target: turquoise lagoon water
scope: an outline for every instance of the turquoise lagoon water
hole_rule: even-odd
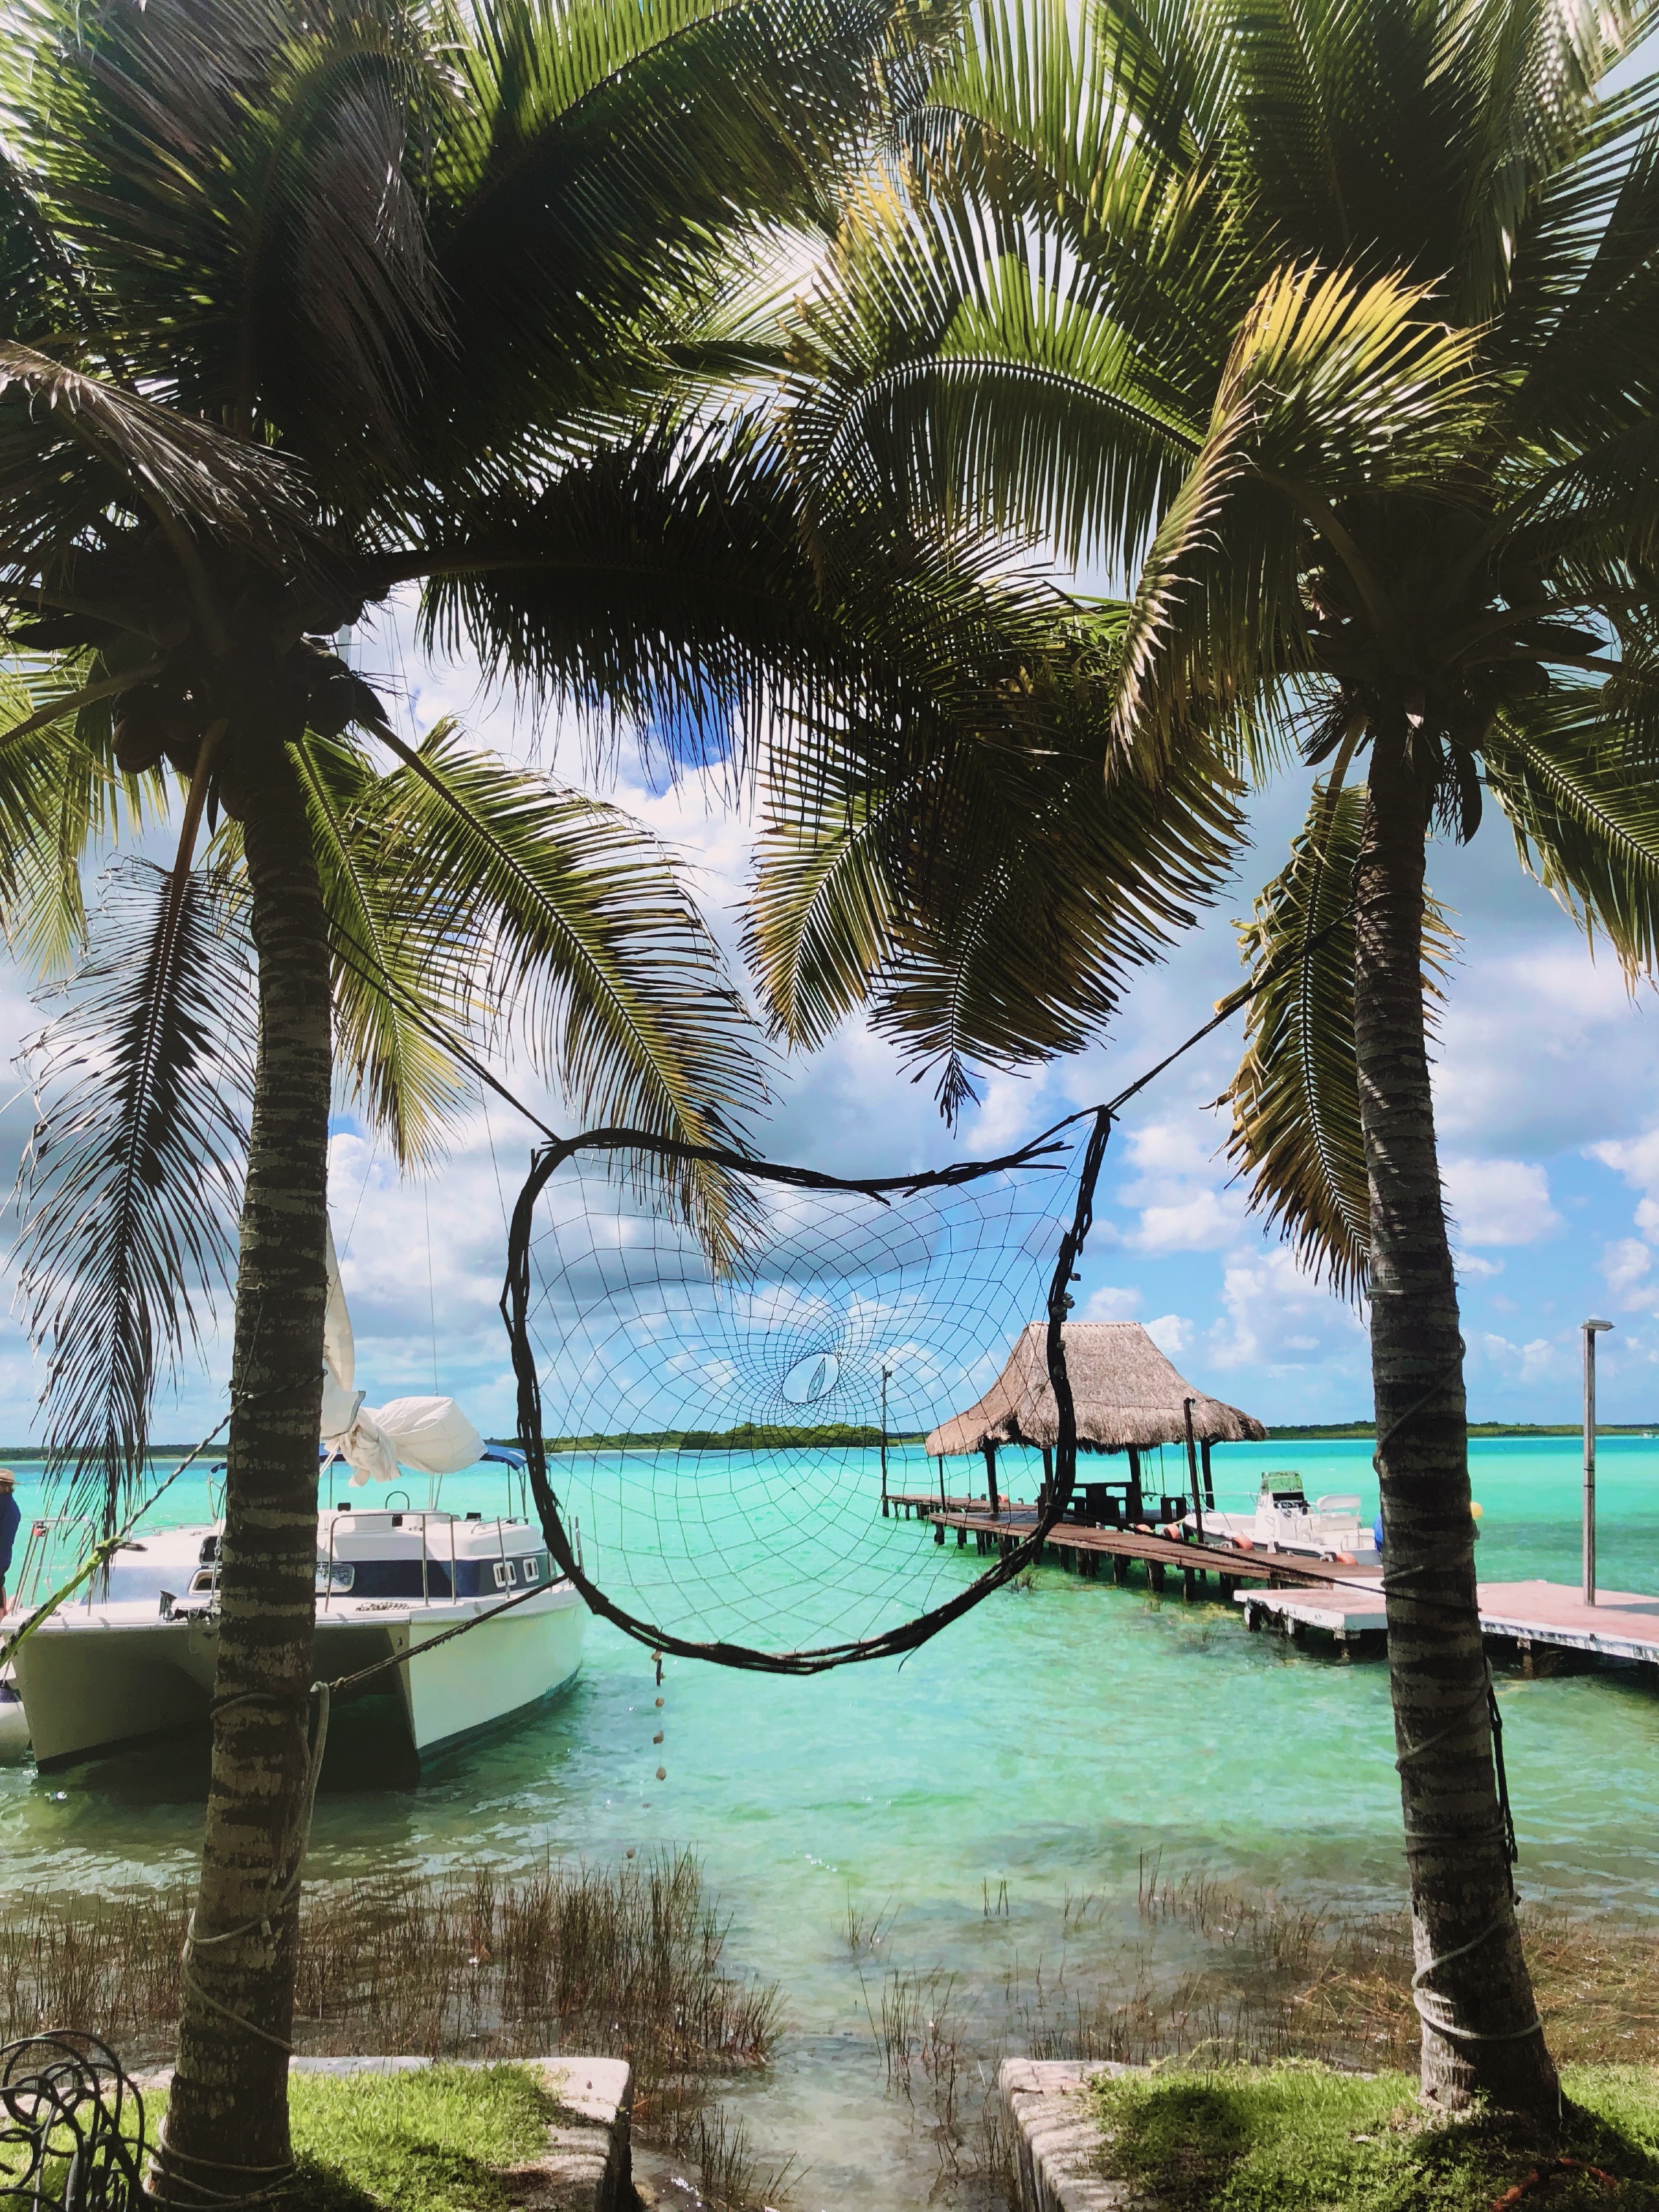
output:
[[[325,1878],[395,1864],[440,1869],[488,1857],[511,1868],[552,1853],[602,1860],[670,1844],[695,1846],[732,1917],[732,1962],[780,1982],[790,2025],[776,2069],[738,2094],[761,2148],[807,2167],[791,2199],[799,2208],[921,2207],[939,2173],[935,2148],[884,2086],[867,2014],[885,1971],[940,1969],[970,1998],[1012,1971],[1109,1974],[1136,1932],[1137,1873],[1144,1857],[1363,1903],[1397,1899],[1402,1875],[1385,1674],[1247,1635],[1233,1612],[1042,1571],[1029,1589],[1003,1591],[908,1659],[796,1680],[669,1662],[659,1715],[647,1654],[597,1623],[578,1683],[561,1698],[447,1758],[413,1791],[329,1791],[318,1806],[312,1872]],[[1499,1684],[1525,1888],[1582,1908],[1659,1913],[1659,1697],[1629,1672]],[[199,1769],[147,1756],[55,1777],[0,1768],[0,1859],[8,1887],[76,1892],[184,1873],[197,1847]],[[1577,1578],[1579,1471],[1576,1442],[1550,1439],[1474,1443],[1482,1577]],[[1606,1439],[1600,1453],[1600,1553],[1605,1586],[1659,1593],[1659,1439]],[[1310,1491],[1355,1491],[1376,1510],[1368,1443],[1226,1447],[1215,1454],[1218,1504],[1245,1505],[1264,1468],[1298,1468]],[[926,1528],[901,1524],[921,1577],[966,1581],[975,1555],[934,1548]],[[845,1939],[848,1900],[892,1914],[875,1958],[853,1959]],[[501,1477],[481,1473],[447,1486],[445,1504],[498,1507]],[[875,1455],[863,1468],[872,1544],[890,1561],[896,1529],[875,1517]],[[166,1501],[166,1520],[201,1517],[200,1490]],[[823,1545],[824,1589],[847,1566],[845,1546]],[[894,1487],[927,1485],[920,1460],[894,1471]],[[1006,1883],[1006,1917],[985,1911]]]

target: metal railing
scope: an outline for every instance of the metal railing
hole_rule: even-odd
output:
[[[88,1515],[37,1519],[31,1523],[21,1563],[10,1583],[7,1610],[27,1613],[44,1601],[64,1571],[82,1563],[98,1539],[97,1522]],[[59,1540],[69,1531],[81,1531],[71,1554],[58,1570],[48,1575],[48,1567],[57,1562]],[[94,1602],[98,1576],[88,1578],[84,1602],[89,1608]]]
[[[420,1557],[422,1573],[421,1603],[428,1606],[432,1601],[430,1588],[431,1553],[428,1539],[428,1523],[432,1517],[441,1517],[447,1526],[450,1538],[449,1590],[452,1600],[456,1594],[458,1578],[454,1515],[435,1516],[428,1510],[404,1510],[400,1513],[403,1526],[418,1522],[420,1531]],[[337,1513],[328,1516],[329,1534],[326,1583],[319,1592],[324,1611],[331,1610],[335,1588],[335,1539],[339,1516]]]

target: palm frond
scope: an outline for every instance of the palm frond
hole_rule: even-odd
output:
[[[453,515],[441,540],[422,556],[428,578],[422,612],[427,641],[446,649],[470,643],[492,676],[510,678],[522,688],[557,693],[598,719],[624,718],[642,727],[680,710],[722,724],[743,718],[769,684],[805,690],[830,679],[835,655],[802,524],[800,489],[780,454],[734,428],[656,423],[599,444],[532,496],[513,492]],[[843,677],[850,683],[856,665],[845,640],[839,649]]]
[[[1522,864],[1551,892],[1593,939],[1601,934],[1631,976],[1659,975],[1659,775],[1650,753],[1632,752],[1627,720],[1614,711],[1603,687],[1585,685],[1516,708],[1502,717],[1488,738],[1486,757],[1490,784],[1510,823]]]
[[[1240,331],[1217,397],[1206,443],[1166,513],[1142,573],[1125,652],[1125,678],[1117,717],[1120,744],[1161,745],[1189,698],[1206,685],[1224,708],[1307,665],[1303,580],[1310,526],[1327,539],[1329,556],[1370,623],[1391,641],[1401,621],[1340,525],[1334,506],[1350,493],[1442,483],[1480,423],[1483,390],[1471,371],[1474,335],[1425,323],[1425,288],[1385,277],[1370,282],[1310,266],[1275,271]]]
[[[964,246],[929,199],[886,186],[859,196],[844,216],[830,270],[798,315],[793,351],[796,371],[786,432],[817,507],[891,512],[907,528],[951,527],[1052,541],[1069,563],[1099,556],[1119,568],[1136,561],[1202,435],[1164,389],[1143,379],[1124,331],[1096,298],[1084,267],[1070,263],[1064,283],[1034,255]]]
[[[468,1033],[479,1018],[475,995],[482,982],[477,923],[467,888],[423,868],[424,848],[406,846],[406,775],[378,775],[354,744],[312,735],[292,749],[310,820],[331,939],[335,1053],[338,1079],[404,1166],[429,1165],[440,1155],[445,1127],[472,1086],[434,1035]]]
[[[511,1020],[537,1063],[586,1121],[633,1126],[698,1146],[731,1146],[765,1095],[763,1042],[672,858],[651,836],[619,810],[464,747],[441,726],[414,753],[393,742],[405,765],[383,818],[410,884],[437,883],[459,926],[480,950],[485,1030]],[[732,1196],[724,1177],[693,1163],[680,1186],[690,1212],[716,1255],[731,1253]]]
[[[52,1477],[65,1487],[68,1510],[92,1512],[113,1527],[142,1485],[155,1385],[201,1338],[204,1304],[229,1276],[245,1159],[256,1019],[246,942],[228,923],[222,886],[204,871],[192,872],[177,899],[169,872],[133,860],[112,872],[92,925],[89,957],[65,991],[65,1008],[33,1042],[38,1123],[21,1176],[20,1280],[32,1338],[46,1353],[46,1439]]]
[[[471,10],[472,33],[454,55],[465,84],[465,118],[447,131],[433,213],[434,252],[457,337],[452,359],[435,374],[428,448],[439,474],[455,465],[471,479],[495,442],[619,392],[636,394],[665,367],[665,301],[708,283],[711,266],[749,231],[786,221],[829,221],[833,191],[872,121],[879,73],[928,22],[928,12],[878,0],[648,0],[623,9],[596,0],[489,0]],[[458,451],[448,428],[462,398],[471,452]]]
[[[186,526],[265,557],[292,550],[307,532],[307,514],[288,468],[276,455],[93,374],[13,343],[0,343],[0,565],[26,572],[60,550],[112,506]]]
[[[793,1042],[817,1043],[859,1003],[922,1075],[932,1073],[947,1116],[973,1095],[974,1068],[1024,1066],[1079,1049],[1103,1031],[1134,969],[1152,962],[1216,895],[1239,830],[1236,790],[1223,763],[1195,742],[1161,786],[1106,769],[1106,733],[1118,621],[1103,625],[1096,656],[1053,657],[974,698],[963,686],[955,725],[906,731],[884,746],[844,750],[839,763],[772,762],[745,945],[776,1028]]]
[[[1340,1295],[1354,1297],[1364,1290],[1370,1241],[1369,1193],[1360,1121],[1354,1021],[1354,884],[1366,819],[1364,787],[1337,787],[1323,779],[1315,786],[1304,829],[1294,842],[1290,862],[1263,891],[1239,938],[1250,985],[1244,1056],[1223,1099],[1233,1114],[1226,1155],[1250,1181],[1250,1204],[1294,1246],[1301,1263]],[[1424,934],[1424,988],[1432,1003],[1455,939],[1441,908],[1426,898]]]

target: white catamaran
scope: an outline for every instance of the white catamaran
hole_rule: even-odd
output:
[[[370,1409],[353,1385],[356,1352],[331,1237],[322,1433],[325,1482],[336,1466],[350,1468],[349,1488],[424,1476],[428,1499],[422,1508],[330,1504],[318,1517],[315,1674],[333,1681],[394,1655],[416,1655],[378,1680],[393,1692],[379,1708],[417,1757],[526,1707],[568,1683],[579,1668],[588,1613],[527,1518],[446,1511],[438,1502],[443,1478],[485,1461],[521,1469],[520,1453],[489,1447],[451,1398],[404,1398]],[[117,1553],[101,1587],[52,1614],[16,1650],[11,1698],[0,1683],[0,1747],[23,1730],[41,1768],[59,1765],[206,1721],[219,1641],[220,1521],[137,1535]],[[44,1521],[32,1529],[7,1626],[14,1626],[50,1585],[44,1571],[50,1556],[62,1557],[61,1529]],[[520,1600],[495,1619],[484,1618],[510,1598]],[[423,1650],[465,1624],[468,1632]]]

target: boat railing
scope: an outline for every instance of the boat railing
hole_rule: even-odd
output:
[[[422,1584],[421,1601],[423,1606],[431,1604],[429,1521],[438,1517],[447,1524],[449,1535],[449,1594],[453,1600],[458,1587],[458,1565],[455,1539],[456,1522],[453,1514],[404,1509],[398,1517],[401,1526],[419,1523]],[[330,1611],[336,1585],[335,1539],[338,1516],[331,1514],[328,1523],[329,1534],[325,1586],[320,1594],[324,1611]]]
[[[79,1515],[39,1518],[31,1522],[21,1563],[13,1580],[8,1610],[30,1612],[47,1596],[58,1575],[48,1575],[48,1565],[58,1559],[64,1538],[70,1531],[80,1531],[74,1546],[72,1561],[64,1559],[64,1572],[84,1559],[97,1540],[97,1524],[91,1516]],[[97,1575],[88,1577],[84,1601],[89,1607],[94,1603]]]

